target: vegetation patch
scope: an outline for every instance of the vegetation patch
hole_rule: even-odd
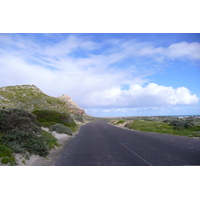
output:
[[[124,120],[120,120],[116,122],[115,121],[114,125],[121,124],[122,124],[126,121]]]
[[[57,133],[61,133],[66,134],[71,136],[72,134],[72,130],[68,127],[67,127],[62,124],[54,124],[56,125],[52,125],[49,130],[49,131],[53,132],[51,131],[56,131]]]
[[[0,109],[0,132],[4,132],[12,130],[17,130],[26,131],[26,133],[36,133],[40,130],[39,125],[36,119],[36,116],[29,112],[23,109],[15,108],[9,108],[5,109]]]
[[[200,130],[198,126],[194,127],[191,127],[182,129],[178,129],[171,125],[174,123],[169,122],[171,123],[153,121],[135,120],[136,121],[127,124],[126,127],[128,127],[128,128],[140,131],[148,132],[152,132],[170,134],[183,136],[196,137],[200,137]]]
[[[81,123],[84,123],[85,121],[83,116],[78,115],[74,115],[73,118],[75,120]]]
[[[170,121],[170,125],[174,127],[174,129],[178,130],[182,130],[190,128],[195,126],[194,121],[194,119],[192,118],[181,119],[183,118],[179,119],[172,120]]]
[[[63,125],[68,127],[74,131],[76,130],[76,124],[72,118],[70,114],[66,113],[62,113],[52,110],[35,110],[37,111],[33,111],[32,113],[37,116],[37,121],[41,123],[42,126],[50,128],[52,125],[57,124],[63,124]]]
[[[50,133],[44,130],[42,130],[42,136],[45,138],[46,144],[49,150],[53,149],[52,148],[58,147],[62,146],[58,143],[58,140],[51,134],[53,133]]]
[[[5,109],[1,109],[0,112],[0,156],[2,164],[8,164],[13,165],[17,164],[13,153],[21,153],[24,158],[29,159],[30,155],[34,154],[45,157],[49,154],[49,150],[54,147],[59,145],[56,138],[50,133],[45,132],[41,130],[39,124],[36,119],[36,116],[29,112],[25,110],[17,108],[9,108]]]
[[[2,107],[11,108],[15,107],[19,108],[23,108],[29,111],[46,109],[55,110],[61,112],[69,112],[69,109],[64,102],[55,97],[51,97],[43,93],[40,89],[33,85],[18,85],[14,86],[0,87],[0,103]]]
[[[14,151],[0,142],[0,159],[2,164],[9,164],[10,162],[10,165],[16,165],[16,161],[14,156],[13,155]]]

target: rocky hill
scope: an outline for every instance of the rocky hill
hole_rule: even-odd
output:
[[[45,94],[38,88],[34,85],[18,85],[14,86],[0,87],[0,106],[1,108],[6,107],[4,108],[10,107],[23,108],[29,111],[39,110],[46,109],[51,110],[55,110],[61,112],[65,112],[77,115],[87,115],[84,110],[84,109],[81,108],[74,102],[72,100],[69,96],[65,95],[63,95],[59,97],[52,97]]]

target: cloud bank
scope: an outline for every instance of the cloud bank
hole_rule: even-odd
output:
[[[87,107],[91,107],[91,105],[95,107],[113,107],[118,108],[123,107],[127,108],[136,107],[146,107],[163,106],[192,105],[196,105],[200,99],[196,95],[192,95],[188,89],[184,87],[180,87],[176,89],[170,87],[160,86],[154,83],[149,83],[145,88],[137,84],[135,85],[130,85],[130,88],[127,90],[123,90],[119,87],[114,87],[110,89],[106,90],[101,93],[92,94],[90,102],[84,101],[82,98],[83,104]]]

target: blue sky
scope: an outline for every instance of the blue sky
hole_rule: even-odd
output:
[[[85,33],[69,34],[5,34],[0,34],[0,70],[1,76],[0,83],[0,87],[11,85],[31,84],[35,85],[48,95],[56,97],[66,94],[70,96],[81,107],[85,109],[88,114],[95,116],[130,116],[173,115],[200,114],[200,83],[199,79],[200,71],[200,34],[146,34],[118,33],[106,34],[99,33],[87,34]]]

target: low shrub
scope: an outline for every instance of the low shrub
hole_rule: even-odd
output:
[[[41,136],[41,137],[30,138],[24,145],[25,149],[31,154],[35,154],[40,156],[44,156],[43,157],[48,155],[49,153],[49,149],[46,143],[46,142],[45,138]]]
[[[0,142],[0,155],[1,163],[4,164],[9,164],[10,162],[10,165],[16,165],[16,161],[14,156],[13,155],[14,151],[6,146]]]
[[[125,122],[125,120],[120,120],[115,123],[114,124],[114,125],[121,124]]]
[[[170,127],[171,126],[175,127],[173,128],[177,130],[182,130],[190,128],[194,126],[194,122],[190,120],[174,119],[176,120],[172,120],[170,123]]]
[[[2,135],[1,139],[3,144],[14,151],[16,153],[20,153],[25,155],[29,157],[31,154],[35,154],[41,156],[47,156],[49,152],[49,150],[46,144],[46,141],[44,137],[41,136],[43,135],[37,134],[32,134],[21,131],[15,130],[10,130],[3,134]]]
[[[84,123],[84,119],[83,116],[76,115],[72,117],[77,121],[82,122],[80,123]]]
[[[49,127],[55,124],[62,124],[74,130],[76,129],[76,124],[72,118],[70,114],[66,113],[61,113],[56,111],[50,110],[35,110],[37,111],[33,111],[32,113],[37,116],[37,121],[41,123],[42,126],[50,128]]]
[[[51,131],[56,131],[58,133],[63,133],[68,135],[72,135],[72,130],[68,127],[67,127],[62,124],[54,124],[56,125],[52,125],[49,130],[49,131],[53,132]]]
[[[42,130],[42,135],[45,139],[46,140],[46,144],[49,149],[50,150],[56,146],[58,147],[62,146],[58,143],[58,140],[50,133],[44,130]]]
[[[162,121],[165,123],[170,123],[172,121],[169,119],[167,119]]]
[[[36,133],[39,131],[40,131],[39,125],[36,119],[36,116],[29,112],[23,109],[15,108],[7,108],[5,109],[0,109],[0,132],[4,132],[15,129],[18,130],[25,131],[28,133]]]

